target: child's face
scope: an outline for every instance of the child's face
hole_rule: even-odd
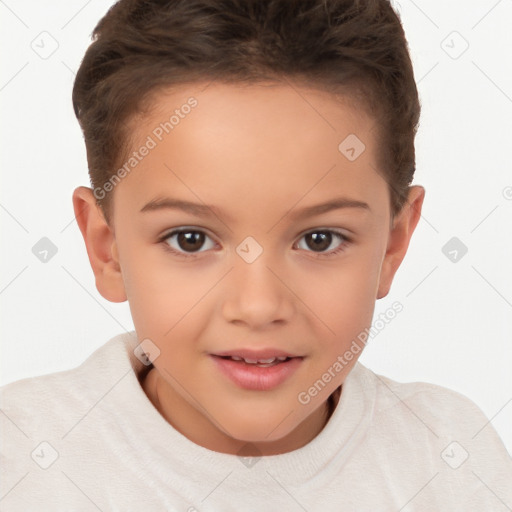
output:
[[[139,341],[149,338],[160,350],[148,388],[155,404],[176,428],[196,442],[213,449],[236,452],[239,446],[250,443],[266,454],[302,447],[320,431],[325,421],[325,403],[329,395],[343,382],[361,353],[342,365],[335,365],[362,331],[370,327],[376,299],[386,296],[417,222],[424,190],[416,186],[410,198],[417,208],[405,211],[393,231],[390,226],[390,201],[387,184],[376,170],[375,123],[361,112],[338,102],[328,94],[285,85],[236,86],[213,83],[207,87],[191,86],[156,98],[156,109],[134,123],[135,151],[148,142],[148,135],[156,143],[114,190],[113,217],[114,236],[109,239],[107,229],[88,245],[105,246],[104,263],[93,263],[100,292],[112,301],[128,298]],[[272,367],[259,367],[218,357],[245,350],[257,359],[270,359],[277,351],[296,357]],[[342,199],[366,203],[367,207],[344,207],[304,214],[308,208]],[[165,207],[166,200],[196,203],[196,211]],[[179,109],[179,120],[168,133],[158,127]],[[363,152],[353,135],[340,152],[339,144],[353,133],[367,147]],[[196,107],[181,109],[191,96],[197,100]],[[183,236],[171,232],[182,228]]]

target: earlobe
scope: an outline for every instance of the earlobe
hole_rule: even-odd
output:
[[[406,254],[412,235],[418,223],[421,213],[422,206],[425,194],[425,189],[420,186],[414,186],[409,189],[408,199],[401,211],[397,216],[390,231],[386,252],[381,269],[377,298],[380,299],[386,296],[389,292],[394,276]]]
[[[95,276],[96,286],[100,294],[106,299],[112,302],[123,302],[127,300],[123,282],[116,241],[113,231],[106,221],[102,211],[98,205],[91,188],[85,187],[79,187],[74,190],[73,197],[73,206],[76,219],[85,243],[90,263]]]

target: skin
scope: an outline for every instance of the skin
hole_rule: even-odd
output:
[[[128,300],[139,341],[148,337],[161,351],[141,385],[154,406],[171,425],[192,441],[214,451],[236,454],[242,449],[265,455],[289,452],[308,444],[326,425],[326,398],[344,382],[360,353],[305,406],[298,401],[298,394],[308,390],[371,323],[376,300],[386,296],[420,217],[425,191],[422,186],[411,186],[406,206],[392,219],[388,186],[377,169],[375,122],[351,103],[324,92],[287,83],[236,85],[213,83],[208,86],[190,85],[156,94],[151,108],[136,117],[132,130],[135,151],[153,130],[193,95],[199,104],[114,188],[111,223],[107,223],[89,187],[78,187],[72,196],[75,212],[101,296],[114,303]],[[208,353],[249,347],[277,348],[305,357],[292,377],[270,391],[242,390],[220,373]],[[139,212],[150,200],[169,196],[213,207],[204,218],[175,209]],[[298,219],[293,216],[302,208],[326,202],[339,196],[366,202],[370,209],[344,208]],[[180,245],[176,236],[160,242],[161,236],[183,226],[206,233],[203,245]],[[355,134],[367,147],[352,163],[337,148],[349,134]],[[264,250],[256,260],[248,264],[235,250],[250,235]],[[339,239],[334,233],[320,249],[305,234],[336,229],[350,240]],[[186,258],[165,250],[166,246],[193,257]]]

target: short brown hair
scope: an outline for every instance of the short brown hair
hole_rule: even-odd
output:
[[[129,121],[139,111],[144,100],[161,88],[210,81],[251,83],[290,80],[335,93],[340,91],[372,115],[378,125],[379,171],[388,183],[393,218],[404,205],[415,170],[415,154],[414,141],[419,121],[420,105],[407,43],[399,17],[387,0],[119,0],[99,22],[92,34],[93,39],[78,70],[73,89],[73,107],[84,134],[92,188],[100,187],[113,176],[130,149]],[[98,202],[109,220],[110,193]]]

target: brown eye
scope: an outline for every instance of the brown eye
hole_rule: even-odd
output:
[[[337,231],[329,230],[316,230],[303,235],[304,236],[300,239],[306,241],[301,248],[299,242],[299,248],[304,249],[311,252],[315,252],[321,254],[326,253],[326,255],[336,253],[346,245],[350,241],[346,237]],[[336,238],[340,242],[336,246],[335,242]]]
[[[190,229],[177,230],[172,232],[163,239],[174,251],[181,253],[189,253],[202,252],[201,250],[205,244],[205,241],[210,240],[211,242],[210,247],[206,247],[206,250],[211,248],[215,245],[208,236],[204,232]]]
[[[189,251],[189,250],[194,252],[200,249],[204,242],[205,237],[203,233],[197,232],[180,232],[177,236],[177,241],[180,248],[184,250]]]
[[[332,241],[332,237],[331,233],[327,232],[316,232],[305,235],[305,237],[307,246],[315,251],[323,251],[329,248]]]

